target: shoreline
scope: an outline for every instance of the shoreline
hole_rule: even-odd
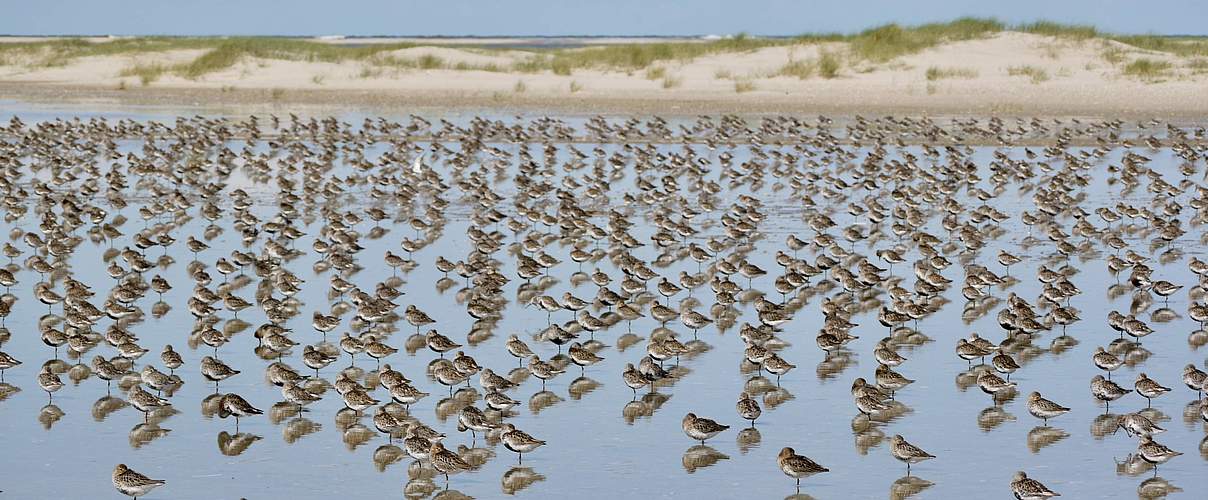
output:
[[[844,99],[765,93],[735,94],[672,92],[661,95],[655,92],[592,94],[533,93],[524,95],[466,91],[367,89],[294,89],[142,87],[119,89],[108,86],[0,81],[0,101],[47,106],[151,107],[196,110],[228,109],[237,113],[300,113],[313,114],[334,111],[369,113],[423,111],[629,115],[650,114],[685,116],[704,114],[764,115],[793,115],[822,114],[842,116],[865,115],[1048,117],[1171,119],[1201,122],[1208,117],[1208,99],[1140,99],[1127,103],[1094,99],[1057,103],[1050,99],[1033,99],[1028,96],[999,98],[987,94],[977,98],[966,96],[884,94],[875,99],[863,99],[857,94]]]

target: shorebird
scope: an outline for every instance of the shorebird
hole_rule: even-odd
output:
[[[1200,370],[1192,364],[1188,364],[1184,367],[1183,374],[1183,381],[1187,387],[1197,392],[1197,399],[1201,399],[1208,383],[1208,374]]]
[[[1110,402],[1122,397],[1134,391],[1124,389],[1114,382],[1106,379],[1101,375],[1096,375],[1091,382],[1091,390],[1092,394],[1097,400],[1105,402],[1108,408],[1110,408]]]
[[[552,365],[541,360],[539,356],[534,355],[529,358],[528,368],[531,374],[542,381],[542,388],[544,391],[545,382],[559,374],[565,373],[565,370],[557,369]]]
[[[245,399],[239,395],[234,393],[230,393],[222,396],[220,401],[219,412],[219,416],[223,419],[234,415],[236,423],[236,433],[238,433],[239,419],[244,417],[263,414],[263,411],[253,406]]]
[[[1131,413],[1118,416],[1116,421],[1117,429],[1124,429],[1126,433],[1129,437],[1136,436],[1149,436],[1166,431],[1144,415],[1137,413]]]
[[[160,486],[165,485],[167,481],[151,479],[129,468],[124,464],[118,464],[115,468],[112,475],[112,482],[115,489],[126,496],[130,496],[137,500],[138,496],[145,496],[151,491]]]
[[[1136,392],[1147,399],[1147,407],[1152,407],[1152,399],[1171,391],[1171,389],[1163,386],[1146,375],[1143,371],[1138,376],[1135,382],[1135,388]]]
[[[688,413],[682,420],[682,428],[686,435],[695,440],[698,440],[703,445],[706,440],[715,436],[730,427],[729,426],[720,424],[708,418],[698,417],[693,413]]]
[[[892,455],[900,461],[907,463],[907,473],[910,474],[910,466],[915,463],[935,458],[935,456],[928,453],[906,441],[901,435],[894,435],[891,439],[891,445],[890,450]]]
[[[736,409],[740,417],[751,422],[753,428],[755,421],[761,415],[762,411],[757,401],[749,396],[747,392],[741,392],[736,405]]]
[[[1042,397],[1040,393],[1033,391],[1029,396],[1027,403],[1028,410],[1035,418],[1041,418],[1047,426],[1047,419],[1056,417],[1070,411],[1070,408],[1062,406]]]
[[[537,439],[526,433],[515,428],[514,424],[504,423],[501,427],[501,431],[500,438],[508,449],[514,452],[518,453],[518,463],[522,463],[523,454],[528,453],[545,444],[545,441]]]
[[[779,452],[777,460],[779,466],[784,474],[795,479],[798,491],[800,491],[800,483],[801,479],[820,473],[827,472],[830,470],[818,464],[809,458],[796,454],[793,448],[789,447],[785,447]]]
[[[171,406],[171,403],[167,400],[149,393],[142,389],[140,385],[135,385],[130,390],[127,396],[128,402],[137,409],[144,413],[145,420],[149,418],[149,413],[163,407]]]
[[[1038,481],[1030,478],[1022,471],[1018,471],[1014,475],[1010,484],[1013,494],[1017,500],[1042,500],[1061,495],[1053,491]]]
[[[1151,435],[1141,435],[1138,447],[1138,454],[1147,462],[1154,464],[1155,468],[1160,465],[1182,454],[1172,450],[1166,446],[1154,441]]]
[[[19,366],[22,362],[10,355],[1,351],[0,352],[0,382],[3,382],[3,376],[6,370]]]
[[[217,392],[219,382],[238,374],[241,372],[230,367],[221,361],[211,356],[205,356],[201,361],[201,373],[207,380],[215,383],[215,391]]]
[[[472,468],[468,463],[455,453],[444,448],[443,444],[439,442],[431,442],[428,457],[434,469],[439,473],[443,474],[448,482],[450,474],[454,474]]]

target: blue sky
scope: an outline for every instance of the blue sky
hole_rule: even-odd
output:
[[[385,0],[0,0],[0,33],[40,35],[69,34],[264,35],[679,35],[746,33],[762,35],[789,35],[807,32],[850,32],[889,22],[910,24],[949,19],[965,15],[996,17],[1009,23],[1041,19],[1090,24],[1111,32],[1208,35],[1208,2],[1201,0],[1015,0],[987,2],[967,0],[847,0],[825,1],[760,0],[676,0],[452,0],[421,2]]]

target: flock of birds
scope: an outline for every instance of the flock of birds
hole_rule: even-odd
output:
[[[104,412],[132,405],[148,424],[172,416],[182,384],[213,384],[202,413],[234,419],[233,449],[251,445],[238,422],[270,412],[274,422],[305,413],[315,401],[340,397],[339,425],[387,440],[387,462],[409,457],[428,473],[411,493],[431,494],[433,478],[478,469],[487,458],[445,444],[450,436],[418,411],[433,400],[440,420],[456,415],[456,428],[523,456],[556,446],[508,422],[520,401],[509,395],[525,384],[545,385],[568,371],[584,373],[608,356],[626,360],[624,370],[606,377],[633,390],[632,412],[650,414],[683,371],[679,362],[712,348],[729,350],[749,380],[731,415],[684,415],[682,433],[703,445],[738,421],[756,426],[781,378],[798,366],[781,355],[786,347],[807,338],[792,321],[803,314],[824,318],[814,338],[827,363],[847,365],[855,350],[871,354],[877,365],[872,379],[853,378],[850,403],[868,425],[884,426],[900,413],[914,381],[901,373],[911,350],[946,342],[970,369],[963,377],[1001,406],[1026,389],[1026,410],[1045,424],[1072,409],[1041,394],[1042,380],[1017,381],[1031,359],[1081,341],[1104,342],[1089,361],[1104,372],[1090,381],[1090,396],[1105,404],[1144,397],[1147,408],[1101,422],[1137,439],[1136,464],[1155,468],[1180,456],[1184,443],[1163,443],[1152,405],[1180,387],[1201,398],[1208,375],[1190,359],[1180,380],[1156,380],[1141,372],[1131,385],[1110,376],[1115,369],[1145,361],[1143,340],[1177,312],[1153,304],[1186,298],[1186,314],[1202,326],[1188,337],[1194,348],[1208,342],[1208,263],[1182,250],[1204,244],[1208,235],[1195,229],[1208,217],[1205,130],[1144,121],[1130,137],[1122,121],[969,119],[942,125],[929,119],[857,118],[842,127],[828,118],[768,117],[753,124],[736,117],[704,117],[675,126],[660,118],[614,122],[596,116],[578,127],[550,117],[509,123],[478,118],[461,127],[447,121],[366,119],[358,127],[334,118],[178,118],[175,123],[68,119],[0,126],[0,189],[11,241],[3,244],[1,318],[32,326],[2,333],[0,348],[13,336],[40,335],[48,360],[36,369],[0,350],[0,376],[35,382],[49,396],[95,376],[109,389]],[[1108,292],[1133,295],[1129,311],[1081,311],[1073,305],[1085,288],[1109,284],[1078,282],[1078,257],[1106,267],[1120,279]],[[948,306],[967,319],[996,315],[999,332],[932,338],[915,326]],[[438,290],[459,289],[450,308],[425,311],[406,300],[419,284],[406,279],[420,267],[436,270]],[[830,470],[809,457],[809,443],[785,443],[774,463],[795,482]],[[225,380],[259,374],[281,391],[279,401],[258,400],[222,390]],[[139,498],[165,483],[117,463],[111,482],[120,493]],[[1060,494],[1021,470],[1001,486],[1022,500],[1044,499]],[[84,283],[72,267],[98,264],[73,257],[82,246],[100,249],[107,282]],[[938,457],[896,434],[887,450],[907,467]],[[153,332],[139,326],[182,307],[193,319],[192,330]],[[1148,204],[1097,203],[1085,190],[1103,175],[1118,198],[1147,195]],[[775,237],[768,199],[786,200],[795,226]],[[533,316],[532,329],[495,336],[504,312]],[[1065,329],[1080,321],[1109,326],[1114,335],[1076,340]],[[423,261],[414,255],[444,237],[460,252]],[[1180,165],[1151,168],[1145,149],[1169,148]],[[264,366],[231,366],[222,354],[251,349]],[[481,353],[506,351],[520,367],[484,366]],[[988,165],[974,160],[970,142],[998,144]],[[329,303],[306,303],[297,297],[304,287],[320,287]],[[448,331],[450,313],[473,317],[469,331]],[[1026,298],[1012,291],[1021,280],[1036,280],[1040,295]],[[1183,263],[1179,275],[1154,276],[1154,263]],[[394,369],[427,350],[431,360],[415,370]],[[385,255],[366,252],[362,242],[390,239]],[[444,235],[450,218],[470,221],[463,234]],[[983,250],[1006,238],[1027,253]],[[712,346],[701,339],[732,331],[739,338]],[[774,251],[775,268],[759,267],[752,256]],[[163,277],[184,259],[186,281]],[[164,301],[171,290],[189,290],[187,301]],[[200,379],[181,377],[184,366],[199,366]],[[999,210],[1007,200],[1025,207],[1017,214]],[[1004,230],[1004,223],[1026,227],[1027,235]],[[964,304],[948,304],[958,289]],[[880,324],[852,321],[866,314]],[[1208,423],[1208,402],[1198,416]]]

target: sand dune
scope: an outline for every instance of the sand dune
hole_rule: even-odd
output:
[[[210,100],[270,105],[278,103],[470,106],[489,105],[591,109],[644,107],[652,110],[851,111],[966,113],[1077,114],[1203,115],[1208,109],[1208,66],[1204,60],[1148,51],[1103,39],[1074,40],[1006,31],[981,39],[948,43],[885,62],[856,61],[844,64],[831,79],[815,73],[805,78],[782,75],[782,68],[795,61],[814,65],[824,52],[843,59],[846,43],[810,44],[771,47],[747,52],[716,54],[683,61],[659,62],[644,70],[580,69],[569,75],[517,71],[512,67],[534,56],[532,52],[476,49],[446,46],[404,48],[385,55],[415,62],[427,57],[440,61],[439,68],[397,67],[361,61],[328,62],[246,58],[231,67],[191,79],[167,73],[148,83],[128,73],[136,65],[172,65],[197,58],[198,50],[179,50],[76,58],[62,67],[30,67],[11,60],[0,66],[0,96],[19,99],[92,99],[182,101]],[[1125,74],[1125,65],[1139,58],[1169,64],[1166,70],[1143,76]]]

